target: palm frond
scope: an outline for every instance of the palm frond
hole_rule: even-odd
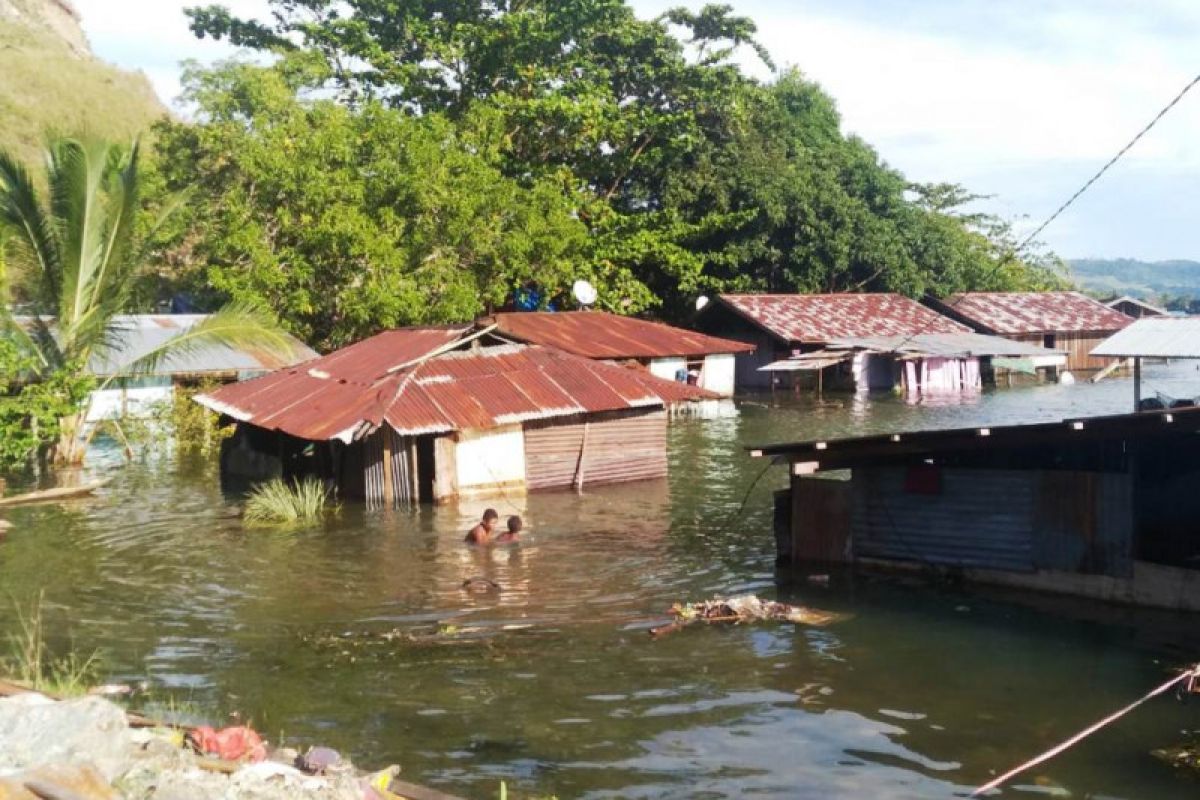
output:
[[[121,375],[135,375],[153,372],[167,359],[187,357],[215,347],[226,347],[232,349],[248,349],[281,360],[291,358],[296,352],[295,340],[280,328],[270,315],[256,304],[236,303],[226,306],[190,328],[117,370]]]
[[[122,147],[99,140],[62,139],[52,142],[48,153],[52,211],[59,227],[63,279],[58,311],[59,339],[63,350],[73,361],[86,362],[96,350],[111,342],[110,327],[112,318],[127,308],[137,264],[130,256],[134,220],[138,201],[136,156],[128,159]]]
[[[110,165],[103,220],[104,244],[95,275],[92,280],[89,309],[103,309],[105,299],[117,300],[118,310],[123,309],[131,292],[137,264],[131,257],[133,248],[134,226],[139,204],[139,184],[138,177],[139,145],[135,142],[127,158],[121,148],[111,147],[108,154]]]
[[[0,152],[0,225],[10,236],[6,243],[8,257],[15,266],[23,266],[17,259],[27,262],[35,274],[35,280],[42,303],[52,303],[59,295],[61,287],[61,265],[57,234],[53,219],[39,201],[33,179],[23,165],[8,152]]]

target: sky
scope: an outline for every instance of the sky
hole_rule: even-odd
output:
[[[759,36],[780,66],[793,66],[821,84],[837,100],[845,129],[874,144],[883,159],[915,181],[950,181],[991,197],[981,207],[1015,220],[1019,230],[1031,230],[1080,187],[1200,71],[1200,2],[1191,0],[723,0],[758,23]],[[1063,257],[1126,257],[1157,260],[1200,256],[1200,85],[1040,237]],[[201,0],[74,0],[95,53],[122,67],[144,71],[168,104],[178,95],[180,60],[212,61],[234,53],[226,44],[198,40],[189,32],[181,9]],[[640,15],[648,17],[676,5],[700,6],[686,0],[632,0]],[[244,16],[266,16],[267,0],[225,0],[224,4]],[[747,52],[742,64],[756,76],[769,81],[770,72]]]

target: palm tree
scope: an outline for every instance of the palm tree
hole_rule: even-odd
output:
[[[35,380],[57,375],[84,378],[94,356],[118,362],[124,332],[116,318],[130,310],[135,283],[145,268],[148,254],[134,228],[140,208],[138,144],[129,148],[102,140],[62,138],[49,142],[46,157],[46,198],[41,197],[33,177],[10,153],[0,151],[0,242],[4,244],[0,265],[0,335],[11,336],[34,362]],[[149,371],[165,357],[220,344],[235,347],[250,345],[281,355],[291,354],[292,340],[260,309],[244,305],[230,305],[118,371],[126,375]],[[60,420],[60,435],[52,454],[56,464],[82,463],[90,437],[85,429],[86,399]],[[32,321],[21,326],[3,297],[7,281],[24,289]]]

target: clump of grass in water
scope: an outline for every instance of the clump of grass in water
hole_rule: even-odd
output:
[[[329,492],[319,479],[309,477],[297,482],[287,483],[280,479],[274,479],[258,486],[247,497],[243,514],[244,521],[252,525],[289,525],[311,523],[320,520],[326,511],[329,500]]]
[[[14,601],[15,616],[19,629],[8,637],[8,656],[0,660],[0,668],[15,681],[37,691],[64,696],[83,696],[96,681],[100,655],[95,651],[85,658],[74,652],[58,657],[51,654],[45,640],[45,630],[43,618],[44,593],[40,593],[27,610]]]

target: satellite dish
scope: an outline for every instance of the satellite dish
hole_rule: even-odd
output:
[[[581,306],[587,307],[593,305],[597,301],[598,295],[596,289],[590,282],[581,279],[574,282],[572,289],[572,295]]]
[[[709,304],[710,300],[707,296],[701,295],[696,299],[695,304],[695,310],[698,312],[702,310]]]

